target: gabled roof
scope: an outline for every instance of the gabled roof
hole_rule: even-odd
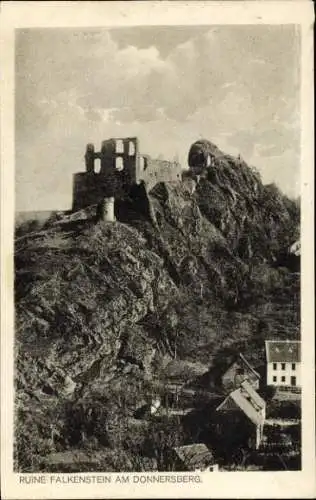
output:
[[[241,385],[242,393],[246,394],[246,397],[250,396],[250,399],[253,405],[254,406],[259,408],[262,409],[264,408],[266,404],[262,397],[261,397],[247,380],[245,380]]]
[[[221,375],[223,377],[229,373],[234,366],[239,366],[246,370],[248,375],[253,379],[254,378],[258,380],[261,378],[260,374],[256,371],[241,353],[239,353],[239,355],[233,358],[233,359],[230,363],[226,369]]]
[[[244,381],[239,388],[229,394],[223,402],[219,406],[216,411],[227,410],[232,410],[232,403],[234,403],[255,425],[264,424],[264,417],[262,411],[265,407],[265,402],[247,381]]]
[[[249,370],[250,371],[251,371],[256,378],[260,379],[261,377],[259,373],[254,369],[242,354],[240,352],[239,356],[240,360],[246,365]]]
[[[173,448],[176,454],[182,462],[189,470],[193,470],[197,468],[205,468],[209,466],[214,464],[214,458],[212,453],[207,446],[203,443],[197,443]]]
[[[293,341],[287,340],[283,341],[279,340],[278,341],[270,340],[265,341],[267,363],[274,362],[301,362],[301,341]]]

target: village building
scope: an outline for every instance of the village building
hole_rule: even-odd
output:
[[[215,462],[213,454],[209,448],[203,443],[196,443],[172,448],[168,454],[167,461],[171,470],[181,472],[213,472],[218,470],[218,466]]]
[[[267,369],[267,385],[269,385],[281,388],[288,388],[292,389],[301,387],[301,341],[292,341],[288,340],[282,341],[268,340],[265,342]]]
[[[139,407],[138,407],[134,413],[134,417],[136,418],[140,418],[145,419],[143,418],[148,418],[153,415],[155,415],[161,406],[161,399],[158,397],[154,398],[152,398],[151,402],[150,402]]]
[[[72,449],[60,452],[54,452],[47,455],[43,460],[46,470],[53,472],[58,472],[62,471],[70,473],[94,470],[98,470],[98,468],[104,459],[104,453],[94,450],[91,452],[81,449]]]
[[[229,367],[221,377],[221,383],[222,387],[226,393],[230,392],[235,389],[239,388],[242,383],[246,380],[249,382],[254,389],[259,389],[260,376],[242,354],[240,353],[237,358]]]
[[[247,443],[248,447],[258,449],[261,443],[263,436],[263,431],[266,415],[266,403],[247,380],[241,383],[239,388],[231,392],[217,408],[216,411],[220,414],[220,418],[218,422],[217,431],[225,435],[225,439],[233,445],[235,442],[236,446]]]

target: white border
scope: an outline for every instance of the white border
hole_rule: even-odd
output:
[[[313,189],[314,167],[313,144],[313,12],[312,3],[303,1],[263,2],[204,2],[198,1],[178,2],[18,2],[2,2],[1,9],[1,178],[1,365],[2,370],[1,413],[1,438],[2,490],[3,498],[11,499],[48,498],[242,498],[313,498],[316,493],[315,474],[314,346],[314,261],[313,257],[314,225],[313,211],[314,205]],[[301,90],[302,143],[301,166],[302,229],[302,350],[303,368],[302,372],[303,390],[303,470],[295,472],[243,472],[213,473],[198,485],[179,485],[163,484],[154,486],[118,485],[89,485],[61,486],[52,488],[42,485],[25,486],[18,484],[18,474],[12,474],[13,372],[13,260],[14,195],[14,29],[20,27],[65,27],[161,25],[182,25],[239,24],[300,24],[302,36],[302,81]]]

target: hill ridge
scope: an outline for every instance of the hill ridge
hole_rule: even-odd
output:
[[[30,459],[46,453],[49,431],[41,422],[53,422],[55,412],[62,446],[66,446],[65,436],[69,430],[66,410],[70,403],[73,413],[79,402],[86,408],[80,418],[87,423],[91,400],[102,401],[109,414],[103,418],[116,430],[118,423],[111,410],[114,403],[104,396],[113,392],[120,399],[128,386],[130,393],[118,414],[125,418],[133,411],[138,399],[146,399],[153,389],[150,382],[164,377],[164,365],[171,359],[192,363],[199,362],[211,367],[232,352],[241,350],[258,362],[262,362],[264,340],[269,337],[280,338],[299,338],[299,275],[274,265],[279,252],[298,239],[299,207],[285,196],[274,186],[264,186],[257,174],[242,161],[223,155],[210,168],[203,167],[194,191],[188,179],[175,183],[161,182],[148,192],[141,187],[117,203],[117,222],[105,223],[96,219],[96,205],[74,214],[55,214],[34,234],[20,232],[15,245],[16,345],[16,405],[19,418],[15,465],[21,470],[31,466]],[[26,429],[31,415],[33,432]],[[76,447],[82,439],[73,437]],[[35,449],[27,455],[27,447]],[[100,447],[103,439],[97,434]],[[104,432],[113,440],[113,434]]]

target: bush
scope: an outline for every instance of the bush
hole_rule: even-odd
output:
[[[296,420],[301,420],[301,406],[300,402],[292,401],[281,401],[273,400],[267,407],[267,418],[283,419]]]

